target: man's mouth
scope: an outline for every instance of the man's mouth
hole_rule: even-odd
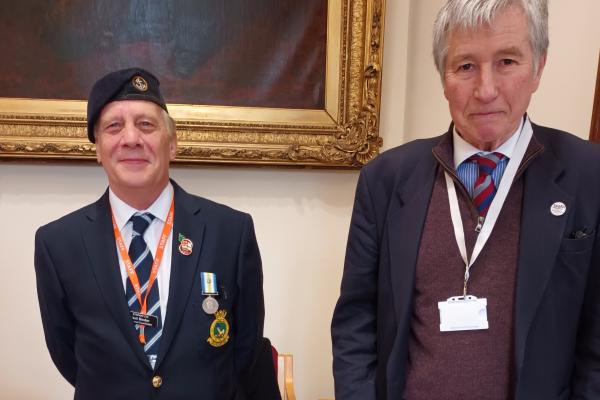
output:
[[[500,115],[504,112],[501,111],[480,111],[482,112],[477,112],[471,113],[471,116],[476,118],[480,118],[493,117]]]
[[[119,160],[120,163],[135,165],[139,165],[148,163],[148,160],[141,158],[130,157],[128,158],[124,158]]]

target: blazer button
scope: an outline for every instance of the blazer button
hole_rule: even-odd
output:
[[[160,388],[162,384],[162,378],[158,375],[157,375],[152,378],[152,384],[154,388]]]

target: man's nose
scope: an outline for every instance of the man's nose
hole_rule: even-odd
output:
[[[123,144],[129,146],[136,146],[141,144],[141,134],[139,130],[135,126],[131,124],[126,124],[123,129],[123,133],[122,140]]]
[[[485,67],[480,68],[478,75],[474,95],[478,100],[485,103],[493,101],[498,95],[497,78],[496,74],[491,67]]]

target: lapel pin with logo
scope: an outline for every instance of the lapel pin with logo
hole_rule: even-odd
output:
[[[215,314],[215,319],[211,324],[209,332],[210,336],[207,340],[211,346],[216,347],[220,347],[224,345],[228,342],[229,338],[229,324],[225,317],[226,317],[227,313],[225,310],[218,310]]]
[[[218,301],[213,297],[219,294],[217,288],[217,279],[215,273],[205,272],[201,272],[201,279],[202,295],[207,296],[202,303],[202,308],[204,312],[211,315],[216,313],[219,307]]]
[[[193,242],[182,234],[181,233],[178,235],[178,239],[180,243],[178,248],[180,253],[183,255],[188,256],[192,254],[193,246]]]
[[[563,215],[566,211],[566,206],[564,203],[560,202],[555,202],[551,205],[550,210],[551,214],[555,216],[559,216]]]

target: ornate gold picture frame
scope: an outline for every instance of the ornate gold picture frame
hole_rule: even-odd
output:
[[[170,114],[176,119],[179,142],[177,162],[192,164],[197,163],[217,163],[358,168],[377,155],[382,144],[379,134],[379,120],[385,0],[328,0],[325,87],[325,106],[321,109],[299,109],[180,104],[168,104]],[[25,159],[70,160],[95,159],[95,148],[86,138],[85,101],[8,98],[0,98],[0,158]]]

